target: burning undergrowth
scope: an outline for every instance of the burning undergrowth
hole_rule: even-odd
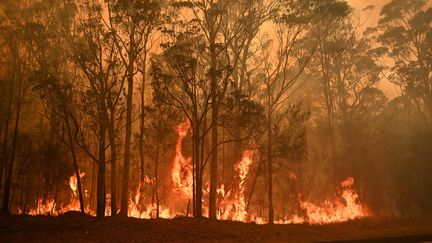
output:
[[[151,219],[157,217],[170,219],[179,216],[191,216],[190,210],[193,193],[193,168],[191,164],[191,159],[184,156],[182,150],[183,139],[187,137],[190,125],[187,121],[177,126],[176,131],[178,136],[175,148],[175,157],[172,161],[170,175],[169,199],[159,205],[159,201],[147,203],[140,199],[147,197],[141,187],[154,187],[154,178],[146,177],[130,195],[129,202],[128,217]],[[361,203],[354,187],[355,178],[349,177],[339,183],[338,194],[320,203],[316,203],[303,199],[302,193],[298,192],[293,205],[297,205],[296,213],[287,213],[274,222],[277,224],[297,224],[301,223],[318,224],[323,224],[348,221],[368,217],[370,214],[366,206]],[[235,177],[233,185],[228,186],[221,184],[217,187],[218,203],[217,219],[245,222],[253,222],[259,224],[266,224],[266,218],[262,216],[262,212],[258,213],[250,205],[250,198],[247,193],[250,192],[249,183],[254,173],[254,150],[245,150],[242,154],[242,158],[234,166]],[[51,215],[56,216],[71,211],[79,211],[80,207],[77,190],[77,179],[75,174],[69,177],[70,197],[67,203],[58,204],[54,199],[38,200],[36,207],[24,212],[30,215]],[[107,194],[106,215],[110,215],[110,195]],[[287,175],[290,181],[294,181],[299,178],[293,171]],[[96,215],[88,203],[85,209],[87,214]],[[204,203],[203,212],[208,213],[208,205]],[[84,197],[88,197],[88,190],[83,187]],[[80,171],[80,178],[85,177],[85,173]],[[208,188],[204,188],[204,196],[208,192]],[[18,210],[18,214],[24,214],[23,210]]]

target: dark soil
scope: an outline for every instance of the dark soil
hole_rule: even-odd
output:
[[[378,218],[359,220],[350,222],[317,226],[307,225],[259,225],[225,221],[211,221],[207,219],[175,218],[171,220],[165,219],[149,220],[129,218],[125,219],[110,217],[100,220],[87,216],[82,216],[78,213],[68,213],[59,217],[41,216],[18,216],[0,215],[0,242],[7,242],[332,242],[336,241],[351,242],[432,242],[432,219],[400,219]]]

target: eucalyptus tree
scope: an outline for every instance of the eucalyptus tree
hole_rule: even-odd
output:
[[[143,60],[144,66],[147,63],[147,59],[150,37],[160,22],[160,18],[162,2],[153,0],[140,1],[136,0],[132,1],[126,0],[106,0],[105,2],[109,17],[105,23],[111,34],[121,60],[126,69],[127,82],[125,136],[122,185],[121,208],[120,213],[123,217],[128,215],[129,181],[129,171],[131,152],[130,153],[132,130],[133,95],[134,91],[134,81],[139,60]],[[139,143],[140,148],[141,176],[142,181],[144,178],[144,156],[142,148],[143,144],[143,131],[141,131]],[[140,114],[141,122],[141,130],[144,120],[144,113]],[[144,90],[142,90],[141,99],[141,105],[143,105],[144,99]],[[146,74],[145,66],[143,70],[143,82],[145,82]]]
[[[241,1],[215,0],[189,0],[187,1],[180,1],[180,5],[187,7],[186,10],[192,17],[192,21],[196,23],[197,29],[203,38],[201,43],[204,47],[203,51],[199,53],[205,62],[206,69],[202,70],[206,73],[210,88],[211,102],[211,121],[209,125],[211,136],[209,172],[210,176],[209,205],[209,218],[216,219],[216,189],[218,182],[217,174],[218,172],[218,148],[227,141],[219,141],[219,135],[218,128],[221,123],[219,115],[223,103],[226,98],[227,90],[232,89],[230,85],[235,66],[237,66],[243,51],[254,35],[248,37],[247,32],[251,30],[255,34],[270,7],[260,1],[249,0]]]
[[[104,14],[102,4],[96,1],[86,0],[75,3],[70,3],[75,17],[73,23],[62,25],[60,31],[68,46],[71,61],[79,68],[83,82],[80,86],[80,98],[79,106],[84,115],[82,119],[73,121],[76,129],[75,140],[77,144],[98,166],[97,177],[97,217],[102,218],[105,214],[106,191],[105,189],[107,136],[109,125],[109,102],[118,99],[119,95],[113,95],[118,88],[119,84],[121,85],[126,75],[118,75],[122,67],[118,55],[119,51],[109,30],[104,23]],[[96,147],[92,146],[91,138],[96,139]]]
[[[50,121],[53,132],[58,133],[57,122],[66,127],[67,139],[59,133],[58,135],[69,150],[71,154],[73,165],[75,175],[77,179],[77,189],[81,213],[85,214],[82,186],[77,156],[77,146],[74,138],[75,130],[73,126],[73,120],[77,120],[77,97],[77,88],[72,80],[80,77],[75,75],[70,71],[74,69],[69,60],[67,45],[65,41],[57,31],[60,26],[71,22],[74,16],[71,11],[74,7],[68,4],[62,5],[57,5],[48,3],[41,6],[43,18],[37,23],[39,27],[35,40],[37,52],[35,65],[32,77],[35,82],[33,89],[39,96],[43,104],[47,107],[46,111]]]
[[[382,8],[380,15],[381,17],[378,24],[378,28],[381,33],[379,38],[381,42],[392,62],[390,72],[389,80],[402,88],[403,92],[409,96],[415,102],[417,107],[424,115],[429,128],[431,130],[432,102],[432,36],[432,9],[430,0],[409,0],[405,1],[393,0]]]
[[[329,0],[320,2],[309,1],[285,0],[278,2],[277,10],[273,19],[275,28],[274,39],[269,42],[264,42],[262,55],[266,57],[264,61],[262,71],[264,77],[264,85],[262,89],[267,116],[267,162],[268,184],[268,223],[273,224],[274,218],[273,195],[273,154],[274,139],[273,134],[275,122],[274,117],[278,111],[284,108],[284,104],[297,89],[301,82],[297,82],[302,79],[305,70],[317,49],[319,44],[325,37],[334,24],[340,21],[349,12],[349,8],[346,2]],[[314,38],[307,39],[303,38],[311,31],[318,31]],[[319,24],[320,28],[316,28]]]
[[[338,157],[351,153],[354,145],[353,137],[353,114],[361,102],[360,96],[363,90],[375,87],[381,77],[382,69],[377,60],[381,56],[382,48],[374,48],[374,42],[370,30],[360,33],[358,24],[354,22],[354,17],[350,15],[343,21],[336,24],[319,46],[317,53],[313,61],[314,65],[320,67],[320,76],[327,116],[327,124],[330,142],[329,140],[333,172],[333,179],[336,184],[339,180],[338,175],[337,162]],[[337,137],[340,137],[340,143],[337,143]]]
[[[1,71],[5,86],[6,111],[2,120],[3,132],[2,151],[0,165],[0,182],[2,179],[4,169],[5,179],[3,198],[2,211],[9,212],[12,180],[16,158],[17,142],[20,132],[23,106],[32,85],[30,76],[35,60],[35,44],[33,35],[37,30],[37,26],[33,24],[33,16],[34,10],[31,5],[27,5],[21,1],[5,1],[0,4],[4,14],[0,15],[1,21],[0,30],[3,36],[9,36],[1,39],[3,56]]]
[[[204,51],[202,43],[203,37],[197,34],[196,27],[193,23],[192,25],[186,25],[186,30],[174,25],[170,25],[163,30],[171,38],[163,45],[165,50],[162,54],[154,57],[152,61],[152,70],[153,86],[155,94],[155,99],[160,102],[168,104],[180,110],[186,117],[191,126],[192,132],[192,154],[193,180],[192,191],[193,215],[200,218],[202,214],[202,195],[203,164],[205,135],[208,133],[207,116],[210,109],[210,92],[204,71],[206,67],[204,61],[199,54],[200,51]]]

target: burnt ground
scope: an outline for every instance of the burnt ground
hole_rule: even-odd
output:
[[[349,242],[432,242],[432,218],[424,219],[400,219],[378,218],[359,220],[350,222],[317,226],[307,225],[259,225],[225,221],[212,221],[205,219],[191,219],[185,218],[149,220],[129,218],[125,219],[117,218],[107,218],[100,220],[87,216],[82,216],[77,213],[68,213],[59,217],[41,216],[16,216],[0,215],[0,242],[7,242],[332,242],[336,241]]]

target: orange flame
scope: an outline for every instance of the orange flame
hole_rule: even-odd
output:
[[[182,143],[183,139],[187,136],[187,132],[190,127],[189,121],[185,121],[177,126],[178,139],[176,145],[176,153],[173,165],[172,173],[171,174],[175,192],[178,192],[187,198],[192,198],[192,188],[193,178],[191,164],[191,158],[185,159],[182,153]]]
[[[239,221],[247,221],[247,215],[245,196],[245,186],[246,178],[249,172],[250,167],[252,164],[253,150],[247,150],[243,152],[242,158],[235,166],[235,170],[237,171],[239,180],[238,189],[234,196],[230,199],[228,195],[231,193],[228,193],[226,199],[222,200],[221,207],[219,219]],[[225,195],[224,186],[222,184],[218,192],[224,197]]]
[[[347,221],[367,217],[369,214],[367,208],[361,204],[358,200],[359,197],[355,190],[351,187],[354,185],[354,179],[351,177],[349,177],[340,183],[343,189],[343,190],[339,198],[336,198],[333,202],[325,201],[324,205],[318,206],[310,202],[305,201],[301,201],[301,208],[306,210],[307,218],[309,223],[314,224],[322,224]]]
[[[73,196],[77,197],[77,178],[75,173],[74,175],[72,175],[69,179],[69,185],[72,190],[73,194]],[[84,177],[82,176],[85,176],[85,172],[79,172],[80,179]]]
[[[57,205],[57,204],[54,198],[50,198],[46,200],[38,199],[36,209],[30,209],[28,213],[30,215],[48,215],[57,216],[65,213],[69,211],[80,211],[80,205],[77,193],[77,179],[76,174],[69,177],[69,184],[71,191],[72,189],[71,198],[68,204],[62,205]],[[80,178],[84,178],[85,172],[79,172]],[[87,212],[91,214],[92,212],[87,208]],[[22,213],[22,209],[18,211]]]
[[[355,178],[349,177],[340,183],[340,194],[333,199],[324,201],[322,204],[315,204],[311,202],[302,200],[300,194],[298,198],[300,207],[303,211],[304,215],[290,215],[286,216],[282,219],[275,221],[276,224],[298,224],[302,223],[317,224],[324,224],[338,222],[342,222],[366,217],[370,215],[366,207],[359,202],[359,197],[357,193],[353,188]],[[253,156],[254,154],[252,150],[247,150],[243,152],[241,160],[234,165],[235,177],[237,183],[231,187],[230,191],[225,191],[226,187],[222,184],[218,186],[217,191],[220,203],[217,218],[224,220],[231,220],[245,222],[254,222],[258,224],[262,224],[266,223],[266,219],[257,216],[247,211],[246,192],[246,181],[253,163]],[[192,198],[192,185],[193,181],[191,163],[191,158],[185,158],[182,152],[182,141],[186,137],[191,124],[187,121],[177,125],[176,130],[178,135],[173,163],[171,173],[171,177],[173,185],[173,191],[175,196],[180,196],[181,201]],[[69,211],[80,211],[80,205],[77,196],[77,180],[76,175],[72,175],[69,179],[69,185],[72,191],[69,203],[62,205],[58,205],[54,198],[50,198],[46,200],[38,199],[36,208],[29,211],[29,215],[51,215],[56,216]],[[154,178],[150,178],[146,176],[144,180],[129,197],[128,217],[143,218],[149,219],[156,217],[157,205],[143,202],[144,195],[144,191],[140,190],[145,184],[154,185]],[[159,217],[164,218],[173,218],[178,215],[186,215],[186,211],[180,213],[179,209],[175,209],[175,203],[159,205]],[[110,214],[110,205],[111,195],[107,194],[106,216]],[[297,175],[292,171],[287,174],[290,181],[298,180]],[[86,212],[91,215],[95,215],[95,211],[90,210],[89,205],[86,208]],[[80,171],[80,178],[84,177],[85,173]],[[84,190],[85,197],[88,197],[88,191]],[[209,211],[206,206],[202,211]],[[19,208],[19,214],[23,212]]]

